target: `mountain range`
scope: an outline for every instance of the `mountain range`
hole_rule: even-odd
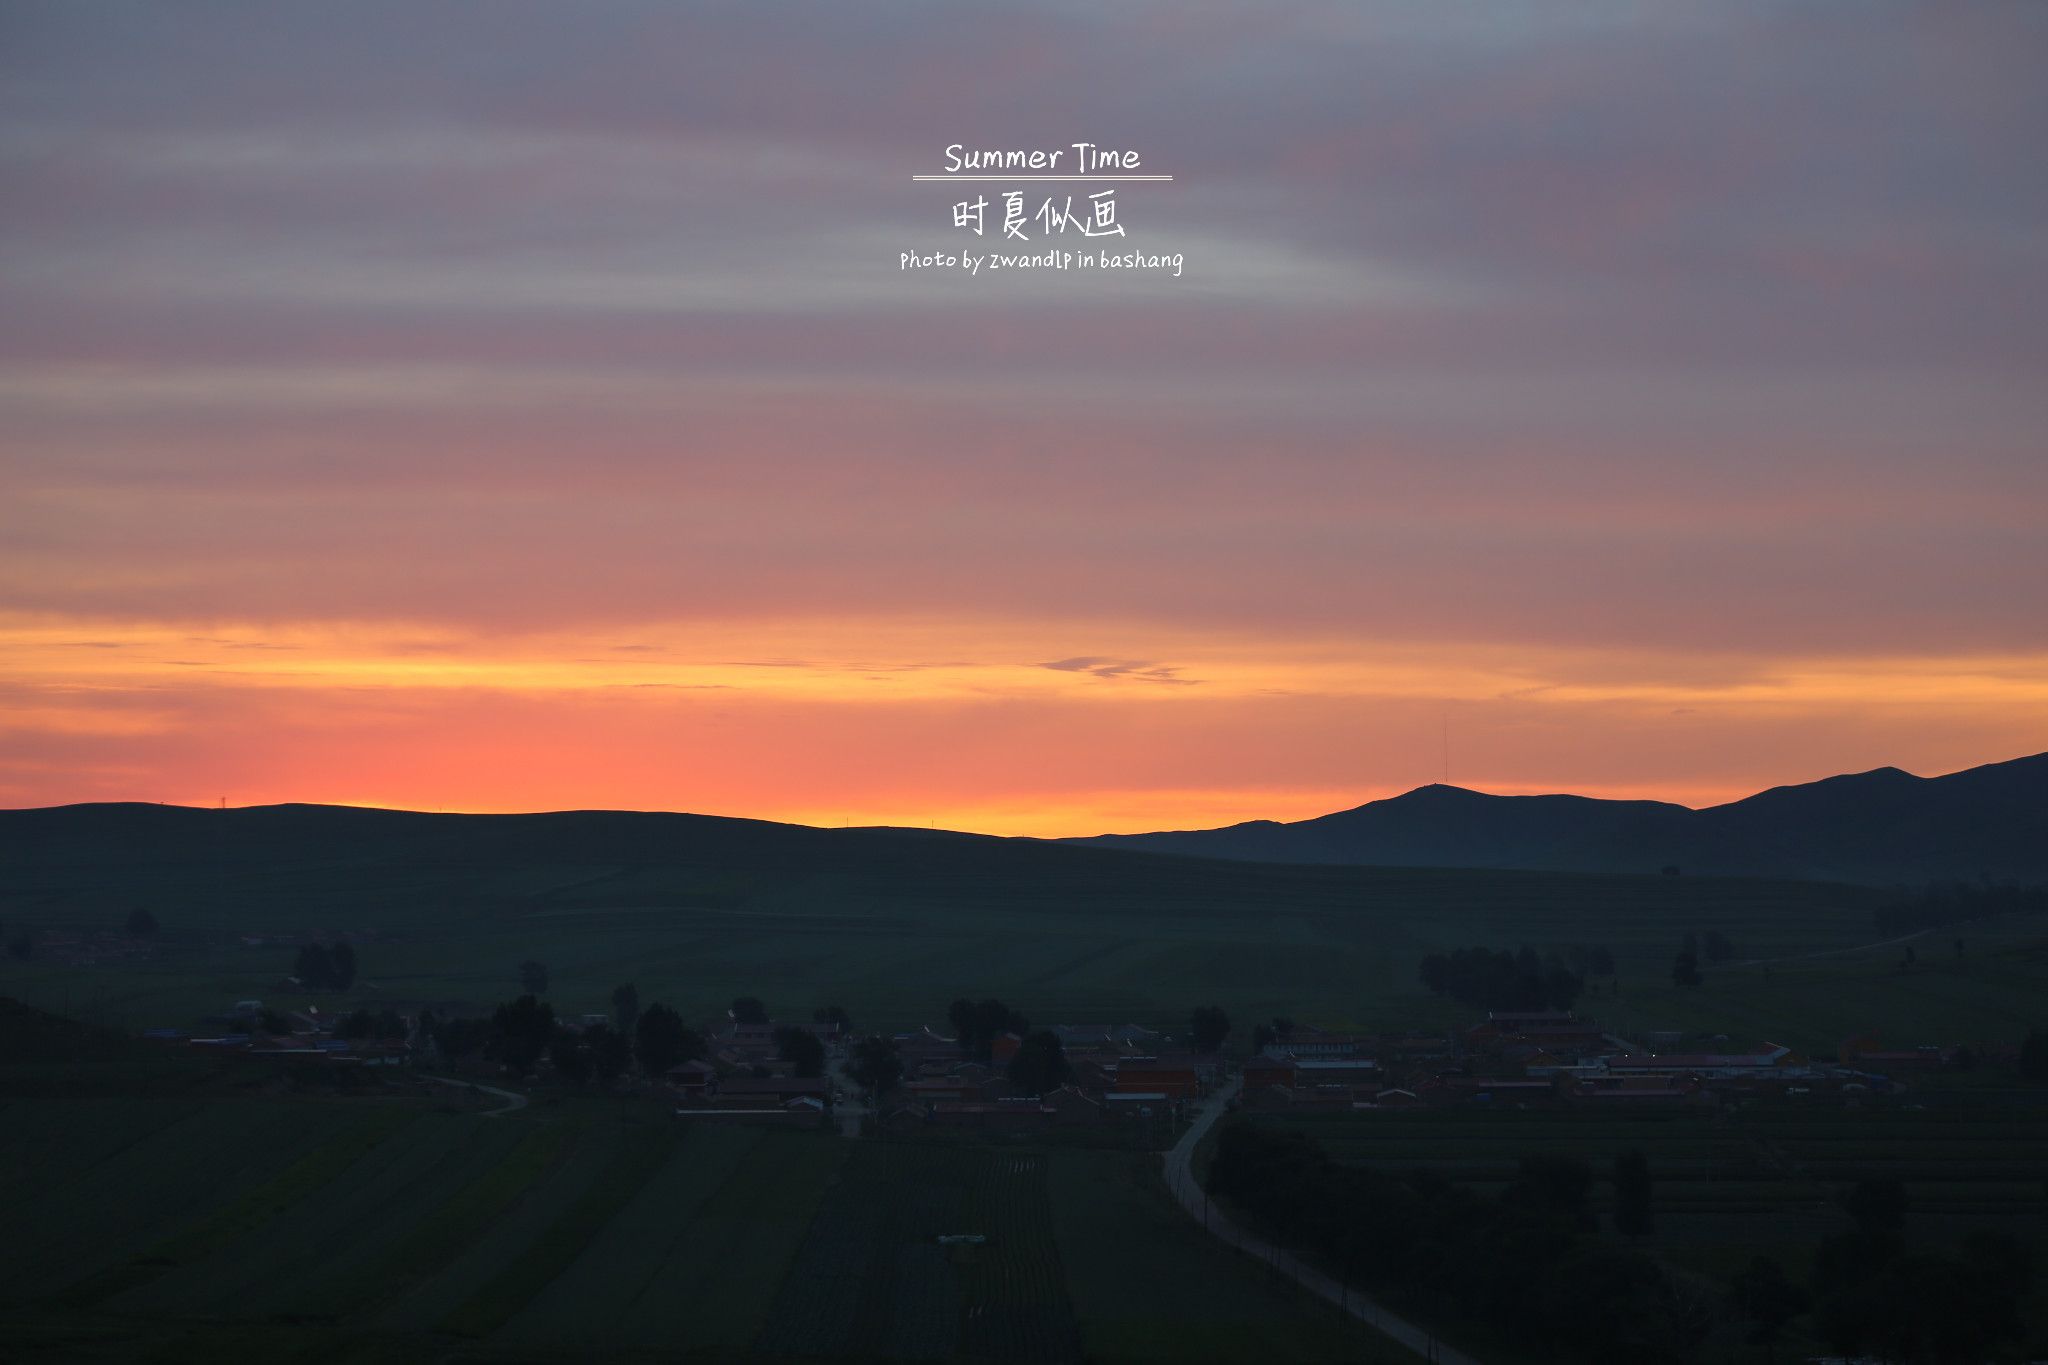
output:
[[[1344,811],[1292,823],[1256,820],[1215,829],[1097,836],[1066,841],[1109,848],[1258,862],[1645,873],[1671,869],[1687,873],[1829,880],[1884,886],[1916,886],[1940,880],[2048,883],[2048,754],[2040,754],[1926,779],[1892,767],[1774,788],[1726,805],[1697,809],[1654,801],[1606,800],[1569,795],[1501,796],[1436,784]]]

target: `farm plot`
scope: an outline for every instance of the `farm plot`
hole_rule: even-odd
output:
[[[0,1105],[0,1217],[12,1217],[21,1204],[56,1193],[124,1149],[151,1140],[193,1114],[195,1104],[142,1099],[86,1098],[58,1102],[36,1101]]]
[[[7,1200],[10,1225],[37,1231],[0,1252],[0,1294],[25,1299],[57,1295],[81,1307],[154,1279],[182,1262],[207,1254],[216,1232],[254,1212],[249,1205],[336,1143],[351,1143],[363,1124],[352,1117],[335,1122],[325,1112],[256,1102],[217,1102],[171,1111],[181,1117],[160,1126],[140,1101],[124,1120],[94,1104],[89,1110],[98,1119],[129,1124],[125,1131],[143,1135],[133,1142],[95,1144],[97,1160],[44,1181],[31,1175],[21,1183],[30,1187]],[[12,1111],[16,1127],[66,1127],[79,1117],[69,1101],[39,1101]]]
[[[910,1360],[1069,1361],[1078,1357],[1077,1337],[1052,1234],[1044,1154],[881,1141],[861,1144],[849,1157],[843,1180],[828,1193],[756,1346],[772,1357],[842,1356]],[[940,1244],[940,1236],[981,1237],[981,1243]]]
[[[518,1306],[487,1297],[509,1267],[579,1201],[617,1155],[619,1134],[612,1126],[564,1127],[560,1154],[500,1210],[500,1215],[433,1274],[406,1293],[383,1304],[364,1304],[359,1325],[379,1331],[427,1331],[466,1311],[470,1322],[482,1321],[486,1307],[494,1304],[515,1312]]]
[[[967,1263],[964,1279],[971,1306],[963,1324],[962,1347],[972,1358],[991,1360],[1060,1360],[1079,1355],[1079,1334],[1065,1290],[1046,1183],[1046,1156],[1040,1152],[990,1152],[967,1192],[965,1215],[970,1222],[1001,1230],[997,1255],[978,1257]]]
[[[1127,1153],[1062,1149],[1047,1153],[1049,1208],[1059,1256],[1087,1358],[1128,1362],[1208,1362],[1225,1365],[1251,1360],[1285,1360],[1303,1365],[1405,1358],[1392,1344],[1286,1281],[1278,1280],[1203,1231],[1167,1195],[1151,1159]]]
[[[686,1347],[741,1347],[758,1334],[829,1182],[837,1172],[846,1149],[828,1136],[726,1128],[696,1128],[683,1135],[662,1164],[562,1273],[501,1329],[500,1338],[509,1343],[671,1351]]]
[[[499,1150],[480,1120],[467,1116],[419,1116],[375,1145],[333,1179],[212,1254],[109,1302],[117,1311],[260,1314],[290,1311],[336,1260],[358,1256],[406,1232],[423,1209],[439,1199],[470,1162],[495,1160]]]

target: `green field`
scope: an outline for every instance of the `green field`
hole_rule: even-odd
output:
[[[1148,1159],[1130,1153],[925,1144],[734,1128],[674,1129],[653,1111],[591,1103],[495,1118],[415,1102],[206,1098],[15,1100],[0,1106],[0,1213],[17,1235],[0,1244],[0,1330],[18,1359],[204,1359],[247,1346],[293,1360],[671,1358],[712,1361],[957,1360],[1000,1362],[1239,1360],[1252,1342],[1281,1342],[1290,1361],[1392,1360],[1204,1235],[1164,1197]],[[941,1246],[947,1233],[982,1236],[980,1246]]]
[[[1470,1012],[1422,992],[1415,971],[1425,953],[1460,946],[1608,946],[1619,962],[1620,998],[1587,999],[1588,1010],[1625,1028],[1721,1032],[1828,1051],[1848,1032],[1874,1030],[1896,1041],[2014,1040],[2039,1019],[2048,968],[2037,948],[2043,925],[2018,920],[1968,927],[1960,961],[1942,933],[1923,939],[1916,975],[1896,973],[1897,949],[1762,968],[1712,965],[1705,988],[1681,993],[1669,983],[1669,964],[1683,934],[1719,931],[1756,959],[1841,950],[1879,937],[1870,920],[1879,892],[1829,884],[1541,873],[1258,866],[999,840],[870,831],[824,831],[672,816],[442,817],[304,808],[217,812],[119,807],[120,829],[67,812],[0,812],[0,928],[88,937],[146,906],[163,927],[149,950],[129,958],[44,948],[25,961],[0,956],[0,993],[116,1026],[181,1025],[251,995],[279,1005],[435,1007],[480,1011],[516,993],[522,960],[546,963],[558,1011],[604,1010],[612,986],[628,980],[697,1021],[716,1016],[735,994],[759,995],[782,1016],[840,1002],[866,1027],[903,1027],[938,1018],[951,998],[997,995],[1039,1021],[1131,1021],[1175,1027],[1194,1003],[1219,1002],[1241,1021],[1278,1013],[1331,1026],[1445,1026]],[[295,995],[283,983],[298,940],[347,932],[357,937],[361,976],[348,997]]]

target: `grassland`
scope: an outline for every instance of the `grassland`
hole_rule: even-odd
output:
[[[50,947],[23,961],[0,957],[0,993],[124,1027],[184,1023],[250,995],[275,1003],[484,1009],[518,991],[518,963],[545,962],[558,1010],[601,1010],[621,980],[697,1019],[717,1014],[736,993],[759,995],[779,1014],[840,1002],[868,1027],[914,1026],[961,994],[1001,996],[1040,1021],[1129,1020],[1173,1027],[1193,1003],[1219,1002],[1240,1020],[1278,1013],[1341,1027],[1449,1024],[1465,1012],[1420,990],[1415,968],[1427,952],[1465,945],[1606,946],[1618,957],[1620,994],[1586,1004],[1624,1027],[1754,1035],[1820,1051],[1850,1032],[2013,1041],[2033,1022],[2048,988],[2048,962],[2025,949],[2042,925],[1970,926],[1966,958],[1954,963],[1945,935],[1923,940],[1919,975],[1899,977],[1893,950],[1752,968],[1712,967],[1705,989],[1681,993],[1669,984],[1670,960],[1683,934],[1719,931],[1755,959],[1833,952],[1879,937],[1870,920],[1880,892],[1813,883],[1504,872],[1255,866],[1013,841],[882,831],[809,830],[677,816],[444,817],[305,808],[217,812],[117,807],[114,814],[0,811],[0,924],[8,931],[88,937],[146,906],[163,926],[153,946],[130,957]],[[349,996],[300,997],[283,984],[298,940],[347,933],[356,939],[362,974]]]

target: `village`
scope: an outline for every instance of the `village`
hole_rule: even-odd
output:
[[[1060,1024],[969,1039],[933,1026],[862,1039],[838,1010],[795,1021],[726,1017],[693,1038],[692,1054],[656,1071],[597,1068],[599,1088],[668,1104],[679,1121],[906,1132],[939,1127],[1013,1133],[1105,1126],[1165,1142],[1197,1103],[1234,1077],[1242,1082],[1229,1107],[1278,1116],[1453,1108],[1635,1110],[1672,1107],[1709,1108],[1760,1100],[1849,1107],[1903,1093],[1918,1077],[1998,1058],[1999,1051],[1941,1044],[1887,1049],[1869,1035],[1844,1040],[1833,1058],[1819,1059],[1773,1043],[1733,1049],[1724,1036],[1698,1039],[1667,1031],[1632,1041],[1570,1010],[1493,1011],[1460,1029],[1369,1034],[1339,1032],[1278,1020],[1252,1030],[1250,1053],[1226,1053],[1220,1036],[1170,1035],[1135,1024]],[[379,1011],[276,1010],[248,998],[207,1019],[203,1029],[153,1028],[142,1035],[155,1044],[289,1071],[298,1068],[434,1071],[453,1079],[584,1087],[592,1078],[569,1059],[619,1027],[614,1015],[592,1013],[554,1023],[556,1043],[522,1072],[494,1054],[485,1023]],[[880,1073],[862,1074],[856,1053],[892,1059]],[[1018,1065],[1027,1047],[1049,1055],[1032,1069]]]

